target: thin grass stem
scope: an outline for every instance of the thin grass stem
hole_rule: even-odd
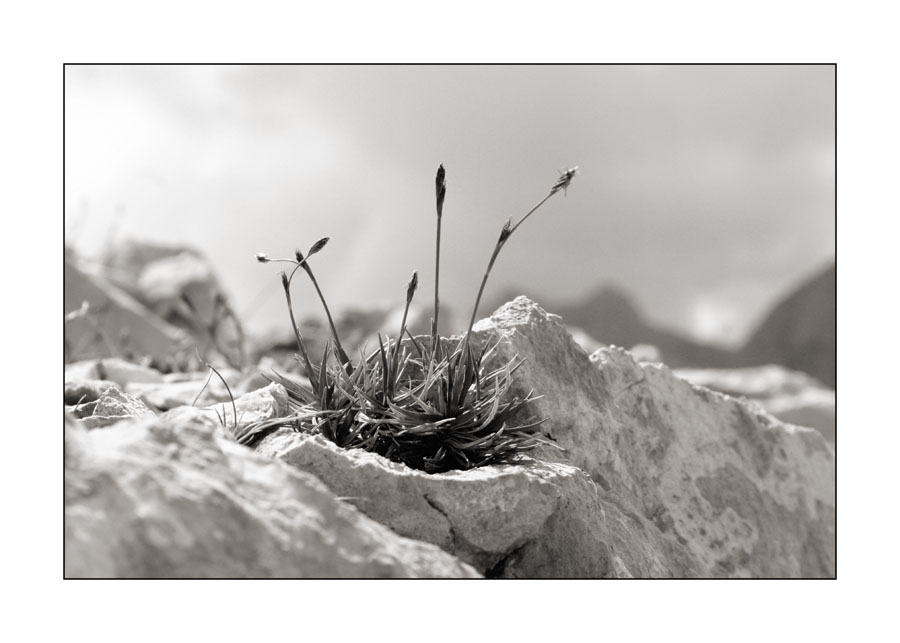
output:
[[[303,265],[315,288],[325,310],[326,314],[332,334],[335,340],[335,344],[343,365],[349,374],[352,374],[352,367],[350,364],[350,360],[343,348],[327,303],[315,277],[310,266],[305,259]]]

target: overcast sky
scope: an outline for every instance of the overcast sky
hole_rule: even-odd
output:
[[[606,283],[624,288],[652,321],[700,339],[738,343],[780,294],[834,258],[834,68],[785,66],[601,67],[596,66],[358,67],[67,67],[66,71],[66,239],[85,254],[96,254],[111,234],[190,244],[207,253],[252,328],[279,327],[286,324],[277,268],[254,261],[255,252],[286,256],[326,235],[333,239],[314,264],[323,289],[335,307],[402,300],[410,272],[420,270],[420,302],[432,298],[434,251],[434,172],[440,162],[446,166],[448,186],[443,228],[441,299],[466,318],[496,238],[505,218],[520,216],[548,192],[561,169],[578,164],[580,173],[565,196],[558,194],[516,232],[500,256],[486,295],[522,286],[546,307],[582,297]],[[298,304],[317,314],[313,291],[297,289]]]

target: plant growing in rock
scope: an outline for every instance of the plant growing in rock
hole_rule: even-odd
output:
[[[531,419],[517,425],[512,422],[534,397],[532,392],[523,397],[512,394],[513,375],[522,362],[517,357],[502,365],[490,367],[496,346],[472,345],[471,334],[484,289],[499,252],[518,227],[550,197],[569,186],[578,168],[565,171],[547,195],[514,225],[511,219],[504,224],[480,285],[466,334],[454,340],[441,338],[438,332],[440,248],[441,224],[446,191],[445,170],[441,164],[436,175],[436,209],[437,213],[434,312],[429,339],[413,338],[406,326],[409,308],[419,283],[415,272],[407,286],[404,312],[396,340],[379,336],[378,349],[366,355],[363,349],[355,366],[343,348],[324,297],[308,260],[326,245],[328,237],[314,244],[305,256],[297,249],[294,259],[271,259],[261,252],[256,259],[262,263],[283,262],[295,265],[290,274],[281,273],[290,318],[299,350],[296,356],[310,383],[302,384],[275,372],[272,379],[284,385],[291,400],[293,415],[243,427],[235,439],[248,446],[277,426],[290,426],[299,431],[317,432],[344,448],[362,448],[429,473],[508,462],[542,442],[533,431],[542,422]],[[328,342],[321,358],[315,363],[310,357],[294,316],[291,293],[292,278],[302,266],[313,284],[327,316],[334,341]]]

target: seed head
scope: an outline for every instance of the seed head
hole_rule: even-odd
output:
[[[551,194],[554,194],[560,190],[566,191],[578,171],[578,166],[576,166],[567,169],[564,173],[563,172],[551,190]]]
[[[289,281],[288,277],[284,271],[283,271],[279,274],[281,274],[282,283],[285,290],[289,290]]]
[[[498,243],[504,243],[509,237],[512,233],[512,219],[510,218],[505,222],[501,231]]]
[[[443,203],[445,198],[446,192],[445,170],[442,164],[438,168],[435,181],[437,206],[438,216],[441,216]]]
[[[302,252],[301,252],[299,248],[295,249],[295,256],[298,263],[302,263],[304,261],[304,257]]]
[[[407,288],[407,303],[411,302],[414,294],[417,289],[418,285],[418,273],[414,272],[411,278],[408,283]]]
[[[325,246],[329,241],[331,237],[324,237],[317,241],[310,249],[308,253],[307,258],[308,258],[315,254],[325,247]]]
[[[263,263],[269,262],[270,260],[267,254],[261,252],[256,254],[256,258],[258,262]]]

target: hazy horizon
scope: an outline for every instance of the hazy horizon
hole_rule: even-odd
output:
[[[474,66],[354,66],[202,67],[67,66],[66,71],[66,241],[85,254],[96,255],[111,234],[191,245],[208,255],[228,291],[252,328],[281,327],[284,309],[276,267],[255,263],[256,252],[285,257],[327,235],[332,242],[317,258],[316,273],[334,307],[401,300],[411,271],[420,271],[419,303],[427,306],[433,295],[434,173],[439,162],[446,166],[448,187],[443,226],[441,300],[465,318],[503,220],[520,216],[547,193],[561,169],[578,164],[580,172],[566,195],[556,195],[512,237],[497,262],[485,300],[519,286],[552,305],[577,300],[606,285],[625,290],[652,323],[703,341],[737,345],[780,297],[834,259],[834,69],[830,66]],[[310,291],[308,313],[319,312]]]

